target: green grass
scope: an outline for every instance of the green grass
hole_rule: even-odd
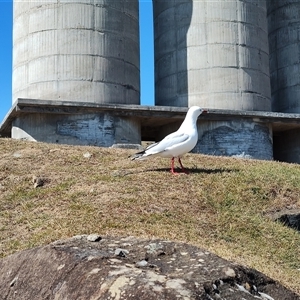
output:
[[[300,165],[266,161],[248,160],[190,154],[183,158],[184,165],[191,171],[190,175],[173,176],[169,171],[169,159],[156,158],[140,162],[132,161],[127,157],[135,151],[120,149],[112,149],[93,147],[65,146],[0,139],[0,256],[3,257],[20,250],[45,244],[75,235],[94,233],[116,235],[134,235],[138,237],[149,238],[153,237],[186,242],[209,250],[224,258],[256,269],[275,279],[300,294],[300,233],[273,221],[269,217],[272,213],[285,208],[300,208]],[[34,188],[32,180],[33,176],[41,176],[45,181],[44,187]],[[83,157],[86,152],[91,154],[90,158]]]

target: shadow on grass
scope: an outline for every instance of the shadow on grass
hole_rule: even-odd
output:
[[[184,174],[182,175],[202,174],[217,174],[224,173],[237,172],[240,170],[238,169],[228,169],[216,168],[212,169],[198,168],[189,168],[191,169],[186,168],[187,173],[189,174],[184,173],[180,168],[176,168],[175,170],[178,174],[179,175]],[[121,170],[115,171],[111,174],[114,176],[119,176],[121,177],[129,175],[142,173],[157,172],[164,172],[172,174],[171,173],[170,168],[152,168],[150,169],[142,170],[138,169],[130,170]]]
[[[196,168],[189,168],[191,169],[186,168],[186,170],[188,173],[188,175],[193,174],[213,174],[224,173],[237,172],[240,170],[236,169],[224,169],[218,168],[214,169]],[[170,168],[158,168],[154,169],[145,170],[142,172],[170,172]],[[181,169],[178,168],[174,170],[180,174],[182,173],[185,174]]]

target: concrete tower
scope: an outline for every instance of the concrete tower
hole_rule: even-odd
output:
[[[138,0],[121,0],[117,1],[105,0],[69,0],[65,1],[47,0],[30,0],[28,1],[14,1],[13,54],[13,102],[20,98],[38,99],[39,100],[72,101],[77,103],[118,104],[140,104],[140,99],[139,30],[138,11]],[[140,142],[138,126],[134,120],[128,119],[116,119],[106,114],[98,115],[93,114],[83,115],[56,117],[40,114],[35,116],[18,118],[13,125],[12,136],[18,138],[36,139],[54,142],[93,144],[107,146],[114,143],[123,142]],[[120,127],[126,128],[127,132],[117,132]]]
[[[291,113],[300,113],[300,91],[299,87],[300,83],[300,59],[300,37],[299,33],[300,21],[300,1],[290,0],[281,0],[273,1],[269,0],[268,3],[269,40],[270,56],[270,67],[272,94],[272,111]]]
[[[271,99],[269,69],[269,57],[267,23],[266,0],[218,0],[214,1],[208,0],[195,1],[191,0],[154,0],[155,65],[156,105],[185,106],[196,105],[212,109],[244,110],[251,111],[271,111]],[[251,121],[240,122],[235,121],[217,122],[208,122],[200,127],[199,145],[195,150],[204,153],[222,155],[249,155],[256,158],[267,159],[272,159],[272,133],[270,127]]]
[[[270,0],[267,2],[268,6],[269,44],[270,52],[270,69],[272,97],[272,110],[276,112],[291,113],[300,113],[300,58],[300,37],[299,33],[300,23],[300,0],[278,0],[274,1]],[[274,145],[276,158],[281,160],[300,163],[300,131],[296,129],[274,136]]]

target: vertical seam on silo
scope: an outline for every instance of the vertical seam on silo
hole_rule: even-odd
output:
[[[240,1],[238,0],[236,0],[237,5],[236,6],[237,25],[236,34],[236,60],[238,76],[237,77],[237,84],[238,94],[240,94],[241,99],[242,97],[242,91],[240,87],[241,86],[240,81],[241,83],[240,75],[241,77],[240,59],[239,54],[240,54],[239,50],[240,46],[240,37],[241,23],[238,19],[239,10],[241,10]]]
[[[60,21],[61,5],[60,0],[58,0],[56,4],[54,4],[54,6],[56,5],[56,10],[57,11],[56,18],[56,48],[57,46],[56,53],[56,60],[55,58],[56,64],[55,68],[56,74],[56,93],[58,98],[60,98],[59,91],[59,83],[60,79],[59,70],[59,64],[60,56],[59,49],[60,49],[59,45],[60,37],[59,39],[61,29],[59,27],[63,25],[59,23],[61,22]]]
[[[174,14],[173,16],[175,25],[175,35],[176,49],[175,54],[176,52],[176,60],[175,58],[176,66],[176,99],[172,100],[178,102],[179,97],[178,88],[180,86],[179,82],[178,61],[179,52],[178,43],[178,26],[176,18],[177,8],[178,10],[178,5],[179,4],[175,5],[175,0],[173,0]],[[186,47],[186,51],[187,53],[187,49]],[[187,40],[187,35],[186,38]],[[186,58],[187,60],[187,57]],[[188,86],[187,87],[188,89]],[[174,106],[174,103],[173,104]]]
[[[205,48],[206,56],[206,60],[209,61],[208,54],[209,56],[207,49],[208,51],[208,36],[207,19],[207,0],[205,0],[203,6],[205,13],[205,19],[203,20],[204,24],[204,30],[205,40],[205,44],[206,50]],[[199,26],[199,25],[200,24],[196,25]],[[208,66],[207,69],[209,68]],[[191,18],[192,20],[192,17]]]
[[[96,40],[95,30],[96,26],[95,21],[95,17],[96,9],[95,0],[94,0],[92,4],[93,9],[92,18],[93,34],[92,35],[92,41],[91,41],[93,46],[91,47],[93,48],[92,55],[93,63],[92,67],[91,82],[95,81],[94,80],[95,73],[96,57],[98,56],[94,55],[97,53],[95,47],[96,49],[96,43],[95,38]],[[96,99],[96,95],[94,95],[94,99]],[[95,90],[94,88],[94,92],[95,94]]]
[[[28,89],[29,83],[29,53],[28,55],[29,50],[28,48],[29,44],[27,40],[26,45],[27,49],[26,58],[26,67],[25,71],[26,77],[26,81],[25,88]],[[27,21],[27,34],[29,34],[29,21],[30,19],[28,15]],[[28,14],[29,16],[30,14],[30,10],[29,12],[30,8],[28,4]]]
[[[124,26],[122,26],[122,48],[123,53],[127,53],[125,51],[125,44],[124,46],[125,37]],[[123,80],[122,85],[126,84],[125,83],[125,75],[126,77],[125,70],[125,55],[123,55],[123,65],[122,63],[123,69]],[[125,2],[126,1],[122,0],[123,4],[122,8],[122,12],[121,16],[122,18],[122,22],[124,25],[125,6]],[[126,98],[126,88],[125,90],[123,86],[123,90],[122,97],[123,97],[122,102],[123,103],[125,104],[127,99]]]

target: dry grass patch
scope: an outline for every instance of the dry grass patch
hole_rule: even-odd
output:
[[[134,151],[119,149],[112,149],[93,147],[65,146],[0,139],[0,253],[2,257],[22,249],[48,243],[55,240],[86,233],[94,233],[120,235],[132,235],[148,238],[154,237],[186,242],[205,248],[227,259],[255,268],[300,293],[300,233],[270,220],[267,213],[284,208],[300,208],[300,166],[275,162],[257,161],[189,154],[184,157],[183,162],[191,171],[190,175],[174,176],[169,173],[169,160],[157,158],[140,162],[132,161],[127,157]],[[35,189],[32,180],[33,176],[43,178],[43,186]]]

